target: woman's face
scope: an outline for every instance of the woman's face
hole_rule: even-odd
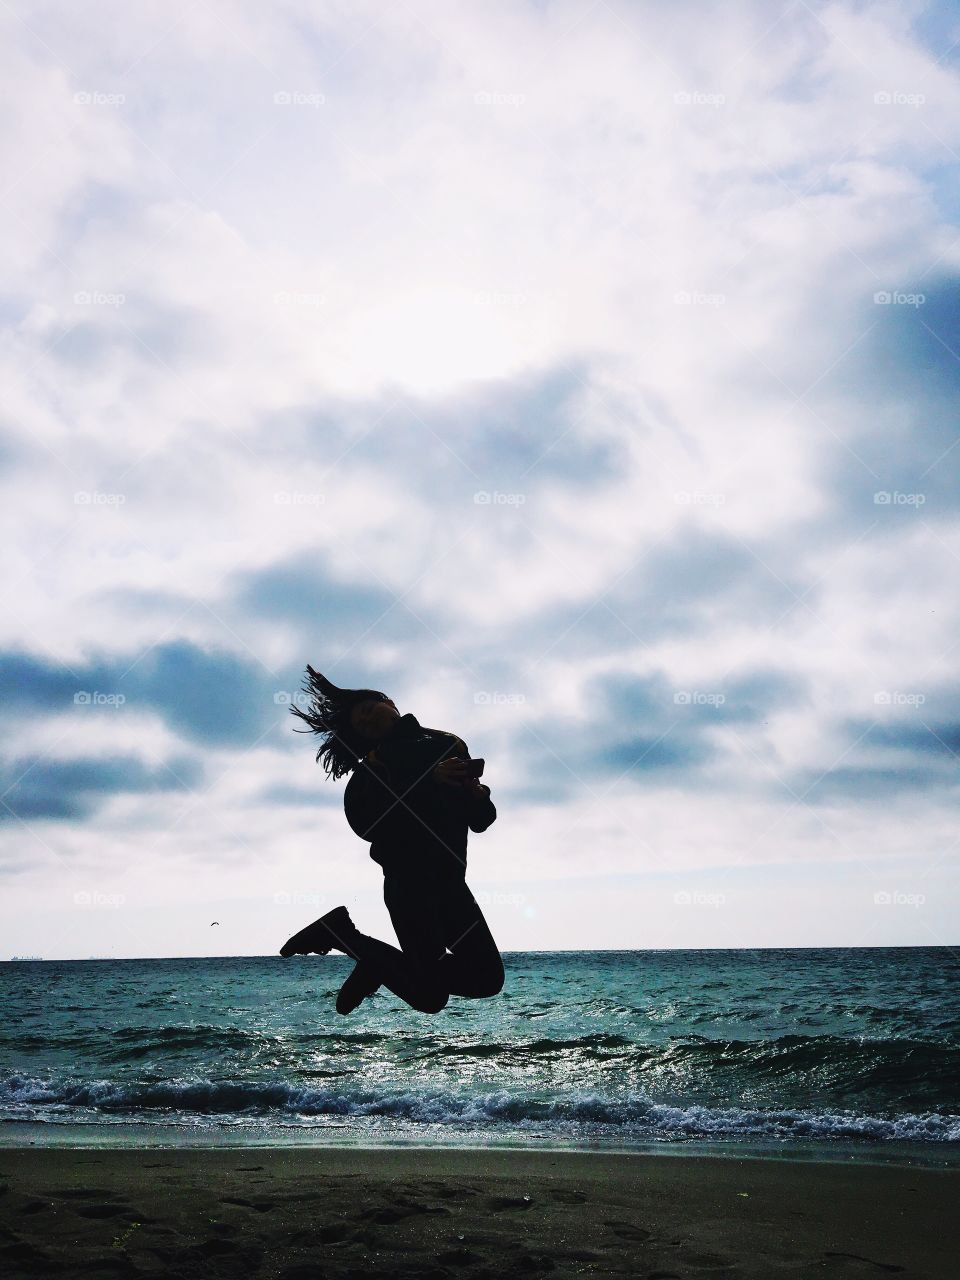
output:
[[[379,742],[396,720],[400,714],[392,699],[382,700],[369,699],[359,703],[351,710],[351,724],[362,739],[373,744]]]

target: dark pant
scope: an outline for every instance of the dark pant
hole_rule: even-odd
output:
[[[380,977],[381,983],[417,1010],[432,1013],[442,1010],[451,994],[477,998],[493,996],[502,990],[505,975],[501,956],[481,910],[464,880],[455,878],[425,883],[386,875],[384,882],[384,897],[401,949],[360,933],[350,950],[360,964]]]

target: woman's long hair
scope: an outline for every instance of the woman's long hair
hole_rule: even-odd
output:
[[[350,721],[351,711],[359,702],[369,699],[387,700],[388,695],[380,691],[368,689],[341,689],[307,664],[307,672],[302,687],[308,698],[307,710],[292,705],[291,712],[305,722],[308,728],[294,730],[322,735],[322,742],[316,756],[329,778],[336,779],[351,771],[365,752],[367,744],[359,739]]]

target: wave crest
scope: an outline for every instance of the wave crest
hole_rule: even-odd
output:
[[[302,1086],[282,1080],[251,1081],[192,1079],[158,1083],[103,1080],[55,1080],[16,1074],[0,1082],[0,1111],[5,1119],[78,1120],[90,1113],[159,1118],[196,1123],[198,1118],[228,1120],[245,1117],[279,1121],[324,1116],[380,1116],[430,1124],[515,1126],[517,1130],[551,1128],[564,1137],[602,1127],[626,1138],[645,1139],[680,1137],[848,1138],[950,1142],[960,1141],[960,1116],[931,1113],[881,1117],[844,1110],[831,1111],[664,1105],[636,1092],[619,1097],[574,1091],[552,1100],[501,1090],[467,1096],[444,1091],[379,1090],[335,1090]]]

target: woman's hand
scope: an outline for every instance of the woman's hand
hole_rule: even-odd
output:
[[[433,776],[444,785],[459,789],[466,799],[470,800],[486,798],[490,793],[489,787],[485,786],[468,768],[468,762],[459,757],[451,757],[434,767]]]
[[[469,781],[469,776],[467,772],[467,762],[459,757],[450,757],[437,765],[432,772],[434,779],[447,786],[454,787],[463,787],[465,782]]]

